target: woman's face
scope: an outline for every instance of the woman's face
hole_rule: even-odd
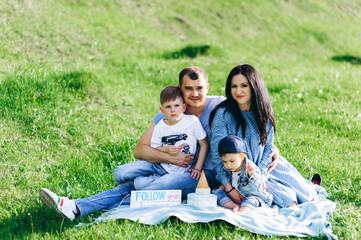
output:
[[[242,74],[238,74],[238,75],[233,76],[231,84],[231,94],[234,99],[238,104],[239,107],[241,111],[250,111],[251,101],[252,96],[251,89],[248,79],[243,75]]]

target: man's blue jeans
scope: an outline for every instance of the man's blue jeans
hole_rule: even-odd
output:
[[[138,161],[122,165],[117,167],[114,172],[114,176],[115,184],[118,185],[130,180],[134,180],[134,188],[137,190],[159,190],[182,189],[182,198],[186,199],[188,193],[194,192],[197,184],[198,184],[198,180],[196,180],[191,177],[191,173],[169,174],[160,164],[156,164],[152,163],[142,160],[138,160]],[[212,171],[205,170],[205,174],[209,183],[210,187],[213,187],[215,180],[215,176]]]
[[[118,185],[114,188],[89,197],[87,198],[74,200],[80,211],[80,215],[84,216],[92,212],[105,209],[110,209],[118,206],[123,199],[122,205],[130,205],[130,197],[124,198],[133,190],[135,190],[134,186],[133,181],[127,181]],[[149,185],[140,190],[182,190],[182,199],[185,200],[188,193],[195,192],[195,189],[198,183],[198,180],[196,180],[191,177],[191,173],[185,173],[181,174],[166,174],[156,179]],[[216,188],[218,183],[215,178],[215,172],[210,170],[204,170],[210,188]],[[127,174],[131,175],[136,173],[139,169],[135,168],[131,168]],[[116,179],[119,175],[118,168],[114,171],[114,176]],[[142,165],[145,161],[141,161]],[[140,162],[138,161],[133,163]],[[137,165],[133,165],[134,167]]]
[[[74,200],[76,204],[80,211],[80,216],[84,216],[89,214],[95,211],[106,209],[111,209],[117,207],[123,199],[122,205],[130,205],[130,194],[133,189],[134,191],[133,182],[129,181],[120,185],[119,185],[114,188],[83,199],[78,199]],[[129,194],[128,198],[126,196]]]

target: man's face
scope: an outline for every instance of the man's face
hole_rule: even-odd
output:
[[[181,89],[183,93],[185,103],[187,103],[187,107],[196,108],[202,107],[206,102],[206,95],[208,92],[209,85],[208,83],[202,75],[201,74],[197,80],[194,80],[190,79],[187,75],[183,77],[183,82],[181,88]]]

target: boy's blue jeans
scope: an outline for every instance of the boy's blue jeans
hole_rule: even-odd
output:
[[[159,178],[169,173],[159,164],[152,163],[142,160],[138,160],[138,161],[118,166],[114,171],[114,178],[116,186],[130,180],[134,180],[134,188],[137,190],[142,190],[153,182]]]
[[[74,200],[80,211],[80,215],[84,216],[98,210],[106,209],[110,209],[118,206],[125,196],[135,190],[133,181],[129,180],[119,184],[114,188],[89,197],[87,198]],[[195,192],[195,188],[199,182],[191,177],[191,173],[184,173],[182,174],[166,174],[155,179],[148,185],[140,190],[175,190],[179,189],[182,190],[182,199],[186,199],[188,193]],[[146,166],[155,165],[144,161],[137,161],[128,165],[133,168],[128,168],[129,172],[125,175],[137,174],[136,173],[143,168],[136,168]],[[210,170],[204,170],[210,188],[213,188],[217,187],[217,182],[215,178],[215,172]],[[122,205],[130,205],[130,197],[126,197],[122,203]],[[113,173],[115,178],[119,177],[118,167]],[[136,175],[140,177],[145,175]]]

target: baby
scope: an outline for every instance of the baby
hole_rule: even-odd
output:
[[[225,169],[232,185],[232,189],[225,193],[224,187],[222,186],[213,193],[217,195],[218,204],[226,208],[233,209],[233,212],[246,213],[257,207],[265,206],[269,206],[272,204],[273,196],[269,193],[265,191],[266,186],[262,179],[262,177],[259,168],[245,156],[245,153],[242,139],[236,136],[227,136],[220,141],[218,147],[218,151]],[[237,190],[245,197],[240,206],[234,202],[226,195],[235,189]]]

